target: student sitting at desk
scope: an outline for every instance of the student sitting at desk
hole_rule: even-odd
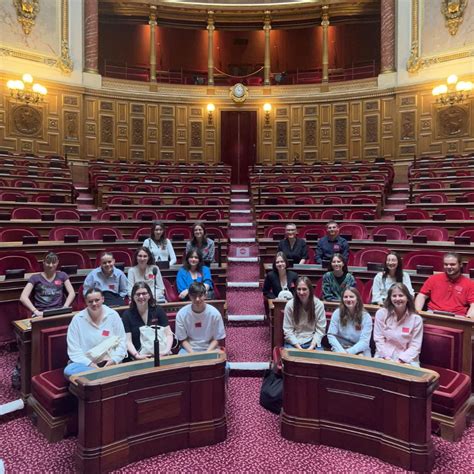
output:
[[[209,351],[217,349],[221,340],[225,339],[226,335],[222,317],[219,311],[214,307],[206,303],[206,286],[200,282],[193,282],[189,288],[189,296],[191,300],[191,304],[187,305],[179,310],[176,317],[176,337],[180,342],[181,345],[180,354]]]
[[[297,238],[297,229],[295,223],[288,223],[285,228],[286,238],[280,241],[278,247],[278,251],[285,254],[287,259],[292,261],[296,264],[304,264],[308,259],[308,254],[306,240],[301,238]]]
[[[195,249],[200,251],[202,255],[204,261],[210,263],[215,262],[215,244],[213,240],[207,237],[205,228],[203,224],[198,222],[192,226],[192,230],[193,238],[186,243],[186,255],[191,249]]]
[[[156,292],[156,300],[159,302],[166,302],[164,294],[165,290],[163,280],[159,268],[155,265],[153,256],[150,250],[145,247],[141,247],[135,252],[133,260],[134,266],[129,268],[127,277],[128,279],[128,292],[129,298],[132,292],[132,289],[137,282],[145,282],[149,287],[154,296]]]
[[[109,252],[102,252],[100,259],[100,267],[93,270],[88,274],[83,285],[84,296],[91,288],[100,289],[105,299],[105,303],[109,306],[120,306],[124,305],[128,290],[128,281],[123,271],[115,267],[115,260],[113,254]]]
[[[213,284],[209,267],[205,266],[203,263],[203,257],[200,251],[193,248],[186,253],[186,254],[183,266],[179,269],[176,280],[176,284],[180,299],[184,300],[188,299],[189,288],[193,282],[198,282],[203,283],[208,293],[208,299],[212,299],[213,295]]]
[[[167,343],[166,348],[160,348],[160,354],[164,355],[170,353],[173,341],[173,335],[171,331],[165,311],[156,303],[149,285],[145,281],[140,281],[135,283],[131,291],[130,308],[123,313],[122,319],[125,330],[127,342],[127,349],[132,359],[137,360],[145,359],[151,356],[146,354],[140,354],[141,345],[140,338],[140,327],[145,326],[158,325],[165,328],[167,339]]]
[[[335,253],[339,253],[343,255],[345,261],[347,261],[349,257],[349,245],[346,239],[345,239],[339,235],[339,227],[336,221],[329,221],[326,225],[326,236],[320,238],[317,244],[315,259],[316,263],[323,264],[331,259],[332,255]]]
[[[387,254],[383,272],[379,272],[374,278],[372,290],[372,303],[375,304],[383,305],[387,297],[388,291],[393,284],[398,283],[403,283],[408,289],[411,295],[414,296],[414,291],[411,284],[411,280],[409,274],[403,270],[402,259],[398,253],[392,251]]]
[[[321,340],[325,333],[326,321],[324,305],[318,298],[314,296],[312,283],[308,277],[299,277],[296,281],[296,295],[292,300],[288,301],[285,307],[284,312],[283,330],[285,338],[285,347],[290,348],[305,349],[312,350],[317,349],[321,350]]]
[[[375,316],[374,335],[374,339],[376,346],[376,352],[375,357],[402,363],[406,363],[415,366],[419,367],[419,355],[421,350],[423,335],[423,320],[416,312],[413,298],[408,289],[403,283],[396,283],[388,290],[388,294],[384,304],[384,308],[378,310]]]
[[[459,255],[455,253],[446,253],[443,260],[444,266],[444,272],[432,275],[425,281],[415,300],[415,306],[417,311],[422,311],[425,303],[428,299],[428,309],[432,311],[443,311],[474,318],[474,282],[463,275],[461,271],[462,267]]]
[[[288,262],[284,253],[280,251],[276,255],[273,264],[272,270],[267,273],[263,285],[263,293],[266,299],[275,299],[283,291],[290,291],[294,296],[295,288],[295,283],[298,277],[297,273],[288,269]]]
[[[332,315],[327,335],[328,339],[333,351],[342,353],[363,355],[371,358],[370,339],[372,331],[372,318],[364,309],[362,299],[357,289],[353,288],[347,288],[343,293],[341,302],[339,308],[334,311]]]
[[[157,220],[152,226],[150,237],[143,242],[143,246],[149,248],[153,255],[155,262],[162,261],[169,261],[170,266],[175,265],[177,261],[175,252],[171,241],[166,236],[166,232],[165,225]]]
[[[86,308],[76,314],[69,325],[67,333],[67,350],[69,358],[69,362],[64,371],[66,379],[77,373],[121,363],[126,355],[126,338],[123,323],[118,313],[104,304],[104,298],[102,292],[95,288],[89,288],[85,294]],[[106,355],[98,355],[98,358],[93,358],[90,352],[98,352],[97,347],[110,341],[110,347]]]
[[[349,271],[344,257],[339,253],[335,253],[330,260],[329,267],[330,271],[326,272],[323,276],[322,285],[322,296],[324,301],[341,301],[342,294],[347,287],[356,287],[356,282],[354,277]]]
[[[75,292],[68,275],[65,273],[57,270],[59,262],[58,256],[54,253],[50,252],[45,257],[43,261],[43,272],[32,275],[28,281],[20,296],[20,301],[31,313],[33,317],[42,316],[44,310],[47,310],[70,306],[74,300],[75,296]],[[68,294],[64,300],[64,294],[65,290]]]

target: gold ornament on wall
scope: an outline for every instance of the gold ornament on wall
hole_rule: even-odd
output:
[[[18,22],[22,25],[23,30],[26,35],[29,35],[35,23],[36,18],[39,11],[39,0],[13,0],[13,4],[16,9]]]
[[[465,9],[467,5],[467,0],[442,0],[441,5],[441,11],[445,19],[445,24],[448,29],[450,34],[454,36],[457,33],[459,26],[463,21],[463,17]]]

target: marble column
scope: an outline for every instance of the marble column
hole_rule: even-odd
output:
[[[271,70],[270,47],[270,40],[271,22],[270,11],[265,11],[264,23],[263,30],[264,28],[265,39],[264,62],[264,85],[268,86],[271,84],[270,80]]]
[[[150,30],[150,56],[149,60],[150,66],[150,82],[156,82],[157,79],[156,74],[156,37],[157,15],[157,7],[153,4],[150,8],[149,20]]]
[[[98,10],[98,0],[85,0],[84,3],[84,71],[90,73],[99,74],[98,63],[98,43],[99,37],[98,28],[99,24],[98,19],[99,19]]]
[[[381,0],[381,73],[390,73],[395,71],[395,0]]]
[[[322,5],[322,19],[321,24],[323,31],[322,57],[322,83],[328,83],[329,58],[328,53],[328,38],[329,16],[329,7],[326,5]]]
[[[214,22],[214,12],[209,10],[208,15],[207,23],[208,37],[208,86],[214,86],[214,67],[213,46],[213,34],[215,29]]]

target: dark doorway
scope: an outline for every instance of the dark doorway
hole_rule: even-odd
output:
[[[232,184],[249,184],[248,167],[256,163],[256,139],[257,111],[221,111],[221,156],[222,162],[232,167]]]

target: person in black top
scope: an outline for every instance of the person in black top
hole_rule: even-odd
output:
[[[127,341],[127,350],[132,360],[138,360],[145,359],[150,356],[140,354],[141,343],[140,340],[140,327],[146,325],[150,326],[156,324],[165,328],[167,336],[167,342],[165,354],[170,354],[173,341],[173,335],[169,326],[168,319],[166,314],[161,307],[156,304],[151,291],[148,285],[143,281],[135,283],[132,289],[131,296],[130,308],[123,313],[122,318],[125,330]]]
[[[286,238],[280,241],[278,247],[278,251],[282,252],[286,255],[287,259],[292,261],[297,264],[304,264],[308,260],[308,256],[307,247],[305,239],[299,238],[297,236],[297,229],[295,223],[288,223],[285,228]]]
[[[263,290],[264,297],[267,299],[274,299],[278,297],[279,293],[283,290],[287,290],[294,294],[295,282],[299,275],[295,272],[287,269],[288,263],[286,256],[283,252],[278,252],[275,257],[273,264],[273,269],[267,273],[264,281]]]

